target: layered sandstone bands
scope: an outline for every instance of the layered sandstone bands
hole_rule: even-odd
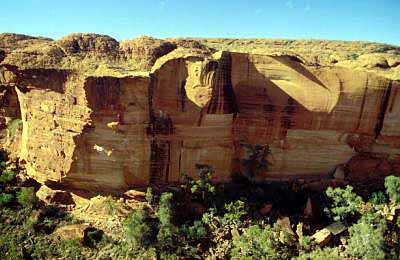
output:
[[[228,52],[214,52],[206,48],[193,48],[193,44],[169,50],[154,60],[151,71],[137,75],[103,76],[84,73],[78,69],[28,68],[3,62],[0,69],[1,110],[2,128],[6,129],[11,121],[19,118],[21,122],[13,136],[3,129],[2,146],[16,154],[25,165],[28,173],[43,182],[59,183],[73,187],[95,190],[125,190],[133,187],[154,184],[179,182],[182,172],[195,176],[195,163],[212,165],[218,180],[228,181],[233,173],[242,171],[239,161],[247,155],[240,143],[270,145],[272,153],[269,159],[273,165],[262,177],[281,179],[331,175],[339,169],[343,169],[347,175],[360,180],[400,172],[400,85],[398,81],[378,76],[374,73],[340,67],[306,64],[296,57],[285,55],[265,55]],[[116,47],[111,42],[100,49],[105,52]],[[99,44],[84,44],[88,48]]]

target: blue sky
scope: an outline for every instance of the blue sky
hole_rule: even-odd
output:
[[[400,45],[400,0],[243,0],[117,0],[0,0],[0,32],[13,32],[39,36],[45,36],[57,39],[71,32],[93,32],[110,35],[118,40],[127,39],[142,35],[148,35],[159,38],[174,37],[214,37],[247,38],[332,39],[374,41]]]

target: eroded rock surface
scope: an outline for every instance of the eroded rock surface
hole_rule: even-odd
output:
[[[180,172],[195,177],[195,163],[212,165],[217,180],[228,181],[233,173],[243,171],[240,161],[246,157],[246,151],[241,144],[269,145],[272,151],[269,161],[273,164],[263,177],[282,179],[333,176],[339,167],[347,179],[362,180],[400,173],[400,85],[398,81],[366,71],[330,65],[310,64],[293,55],[265,55],[214,50],[189,40],[165,42],[145,38],[121,44],[107,36],[73,34],[55,42],[48,39],[2,36],[5,59],[0,64],[0,122],[2,147],[12,152],[25,164],[28,174],[49,185],[56,183],[91,190],[126,190],[132,187],[154,184],[180,182]],[[84,63],[95,59],[106,60],[110,66],[124,60],[135,60],[149,72],[140,74],[90,73],[75,66],[65,67],[66,59],[75,62],[80,59]],[[23,66],[16,61],[21,61],[18,55],[28,59],[32,53],[37,53],[36,62]],[[10,43],[19,42],[22,49],[31,51],[19,53],[10,49]],[[37,45],[48,47],[45,54]],[[50,61],[46,59],[46,54],[54,58]],[[145,55],[138,59],[136,52]]]

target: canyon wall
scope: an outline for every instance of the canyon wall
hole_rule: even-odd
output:
[[[246,158],[247,151],[243,144],[269,146],[272,152],[268,159],[272,166],[261,174],[262,178],[281,179],[317,178],[331,177],[341,170],[348,179],[362,180],[400,173],[400,85],[398,81],[379,76],[374,73],[335,66],[308,65],[294,55],[264,55],[224,51],[216,52],[190,46],[173,48],[155,59],[150,72],[128,75],[90,75],[77,69],[24,67],[5,63],[0,63],[0,111],[1,145],[24,164],[28,174],[42,182],[53,183],[91,190],[124,190],[139,186],[180,182],[182,173],[196,177],[196,163],[211,165],[215,172],[215,178],[220,181],[229,181],[233,173],[243,172],[242,160]]]

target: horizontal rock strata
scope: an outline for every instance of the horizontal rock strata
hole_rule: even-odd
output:
[[[233,173],[243,171],[241,162],[246,156],[246,150],[242,144],[270,146],[272,152],[268,159],[272,165],[261,177],[284,179],[334,175],[337,168],[344,169],[346,176],[355,180],[372,178],[400,172],[400,83],[371,73],[342,67],[307,65],[295,57],[286,55],[276,56],[228,52],[216,52],[212,54],[207,49],[178,48],[157,59],[149,73],[129,76],[95,76],[82,73],[77,70],[32,68],[26,69],[4,63],[0,65],[0,124],[3,129],[1,139],[3,148],[13,151],[25,165],[28,173],[43,182],[56,183],[91,190],[124,190],[137,186],[179,182],[181,172],[196,177],[195,163],[208,164],[215,170],[215,178],[220,181],[228,181]],[[103,49],[116,48],[110,41]],[[80,47],[90,48],[95,44],[84,46],[77,40]]]

